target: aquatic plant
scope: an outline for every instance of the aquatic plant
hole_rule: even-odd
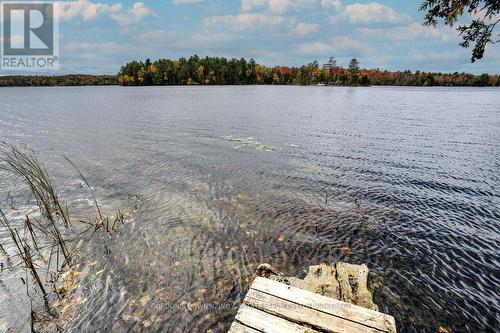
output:
[[[68,248],[60,230],[61,222],[67,228],[70,222],[67,210],[64,210],[62,205],[55,191],[45,167],[41,164],[33,152],[29,150],[22,151],[16,147],[3,142],[1,146],[3,153],[0,159],[1,163],[0,168],[15,175],[23,180],[30,190],[30,192],[34,197],[42,215],[49,224],[49,226],[39,223],[40,229],[44,231],[46,235],[51,236],[56,241],[66,260],[66,264],[71,265],[71,256]]]
[[[4,142],[0,146],[0,170],[12,176],[23,184],[28,196],[24,205],[37,204],[40,214],[26,214],[24,218],[9,219],[4,209],[0,208],[0,227],[6,230],[12,246],[1,246],[1,253],[9,260],[18,259],[15,265],[11,265],[13,269],[22,268],[32,277],[35,287],[42,293],[45,312],[52,318],[57,317],[57,313],[51,304],[54,299],[62,299],[68,288],[60,288],[56,286],[61,277],[72,275],[71,285],[76,285],[75,278],[74,263],[77,255],[76,246],[82,241],[88,241],[99,230],[105,228],[107,234],[111,234],[116,231],[117,225],[123,224],[129,214],[119,211],[111,217],[102,213],[96,197],[90,185],[81,172],[69,158],[63,157],[77,172],[82,180],[90,191],[97,213],[95,219],[77,219],[78,226],[73,225],[69,215],[68,206],[61,201],[45,167],[39,160],[33,150],[26,147],[22,149]],[[29,293],[29,280],[28,276],[21,281],[27,286],[26,290],[31,303],[32,332],[35,321],[46,321],[48,316],[36,312],[33,307],[33,299]],[[8,248],[14,249],[14,253],[9,253]],[[11,198],[10,207],[15,207]],[[14,209],[19,212],[22,205]],[[40,273],[46,273],[45,280]],[[61,253],[64,260],[60,261]]]

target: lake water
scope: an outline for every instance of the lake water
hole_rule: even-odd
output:
[[[139,194],[141,203],[136,217],[108,239],[98,238],[86,249],[88,261],[81,264],[88,273],[81,283],[87,297],[71,327],[75,331],[114,330],[118,331],[225,332],[248,287],[247,280],[259,263],[267,262],[289,275],[304,276],[308,265],[338,261],[367,264],[373,273],[376,288],[375,299],[381,310],[395,316],[400,332],[435,332],[440,325],[456,332],[495,331],[499,326],[500,300],[500,89],[375,87],[371,88],[239,86],[231,87],[150,87],[0,88],[0,139],[13,144],[28,144],[38,152],[68,204],[82,200],[76,173],[60,157],[67,154],[87,177],[105,211],[128,205],[128,194]],[[21,318],[21,308],[2,288],[2,320]],[[3,206],[8,182],[0,179]]]

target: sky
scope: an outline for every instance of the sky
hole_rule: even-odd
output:
[[[260,64],[289,66],[306,64],[316,60],[321,64],[326,62],[330,56],[336,56],[339,64],[346,66],[351,58],[357,58],[363,68],[378,68],[392,70],[417,70],[451,72],[500,73],[500,44],[488,46],[485,59],[470,64],[471,50],[459,46],[460,39],[455,29],[441,25],[436,28],[422,26],[424,13],[419,11],[421,0],[381,0],[377,1],[345,0],[182,0],[104,1],[79,0],[75,1],[64,1],[59,8],[60,73],[117,73],[122,65],[128,61],[149,59],[188,57],[192,55],[254,58]]]

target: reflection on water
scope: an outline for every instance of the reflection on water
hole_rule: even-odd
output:
[[[499,301],[494,289],[500,282],[498,244],[499,240],[500,96],[497,89],[256,87],[202,87],[138,88],[96,87],[92,88],[0,89],[0,139],[33,145],[41,154],[62,192],[74,181],[51,149],[69,156],[83,171],[103,204],[117,208],[130,193],[141,195],[142,206],[132,223],[109,239],[95,238],[86,250],[91,256],[81,269],[89,272],[82,281],[82,289],[88,296],[79,308],[79,318],[71,324],[74,331],[87,330],[201,332],[225,332],[247,290],[251,275],[259,263],[268,262],[288,274],[302,276],[308,265],[339,260],[367,264],[373,271],[377,292],[374,298],[382,310],[395,316],[402,331],[435,331],[439,325],[455,331],[493,331],[498,325]],[[68,189],[65,200],[83,200],[83,194]]]

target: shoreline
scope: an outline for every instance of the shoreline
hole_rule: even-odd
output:
[[[5,88],[45,88],[78,87],[117,87],[128,88],[151,87],[188,87],[193,88],[212,87],[249,87],[253,86],[258,87],[270,86],[283,87],[300,87],[335,88],[388,88],[390,87],[399,88],[468,88],[491,89],[500,88],[500,85],[496,86],[485,86],[463,85],[372,85],[330,85],[320,86],[316,84],[305,85],[293,84],[230,84],[220,85],[216,84],[206,85],[179,84],[175,85],[141,85],[125,86],[118,84],[76,84],[42,85],[2,85],[0,76],[0,89]]]

